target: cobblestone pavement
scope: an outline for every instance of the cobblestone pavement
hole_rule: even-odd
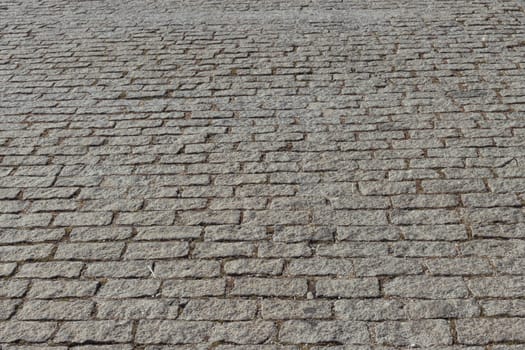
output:
[[[0,344],[1,350],[206,350],[377,350],[414,348],[448,350],[525,350],[525,4],[516,0],[438,1],[424,0],[258,0],[101,0],[4,0],[0,2]]]

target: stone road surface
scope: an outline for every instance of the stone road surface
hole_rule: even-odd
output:
[[[4,350],[205,350],[377,350],[414,348],[448,350],[524,350],[525,342],[525,3],[517,0],[289,0],[103,0],[1,0],[0,11],[0,349]]]

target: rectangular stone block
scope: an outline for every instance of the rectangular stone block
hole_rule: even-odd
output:
[[[162,242],[143,242],[129,243],[123,258],[127,260],[166,259],[187,256],[189,252],[189,246],[188,242],[176,241],[166,241]]]
[[[161,284],[160,280],[146,279],[112,279],[105,282],[97,293],[97,296],[105,298],[122,298],[145,297],[151,297],[156,295],[159,290]]]
[[[16,318],[20,320],[83,320],[89,318],[94,306],[93,301],[81,300],[66,301],[48,300],[30,300],[25,302],[17,313]],[[70,311],[74,309],[74,313]]]
[[[369,276],[382,276],[411,275],[423,273],[423,267],[418,259],[387,257],[377,257],[373,258],[353,259],[356,275],[360,277]]]
[[[234,286],[231,292],[232,295],[247,296],[304,296],[307,291],[307,281],[304,279],[295,278],[297,279],[287,278],[282,279],[272,278],[239,278],[234,280]]]
[[[170,344],[189,344],[202,343],[207,341],[213,325],[211,322],[199,321],[154,320],[141,320],[138,325],[137,331],[135,337],[135,341],[140,344],[157,344],[161,343]]]
[[[77,212],[73,213],[61,213],[56,216],[53,223],[57,226],[98,226],[109,225],[112,220],[113,214],[109,212]]]
[[[306,300],[308,301],[292,300],[269,299],[267,300],[263,300],[261,306],[262,319],[273,319],[277,320],[290,319],[317,319],[330,318],[332,314],[331,308],[332,304],[330,301],[318,300]]]
[[[444,345],[451,345],[453,341],[448,322],[444,320],[419,320],[415,321],[389,321],[380,323],[376,325],[376,338],[379,344],[407,347],[410,346],[430,347]]]
[[[386,299],[349,299],[347,300],[337,300],[334,304],[334,311],[337,318],[349,320],[372,321],[399,320],[408,318],[407,317],[405,306],[402,302],[396,300]]]
[[[66,298],[76,298],[89,297],[94,295],[98,287],[99,283],[98,281],[72,280],[52,279],[54,280],[33,280],[30,289],[28,293],[28,297],[37,299],[39,298],[43,299]]]
[[[355,321],[325,321],[311,320],[307,321],[297,320],[285,321],[282,325],[279,334],[279,340],[288,343],[310,343],[337,342],[347,344],[366,344],[369,340],[369,336],[366,323]]]
[[[438,277],[416,276],[411,276],[409,277],[398,277],[386,282],[383,287],[384,292],[386,296],[395,296],[409,298],[442,299],[455,298],[468,298],[469,292],[462,278],[456,277]]]
[[[81,243],[61,243],[58,247],[55,253],[55,259],[66,260],[118,260],[120,257],[125,247],[125,243],[117,243],[113,242],[109,243],[88,243],[85,242]]]
[[[81,262],[43,262],[39,263],[27,263],[21,266],[17,274],[17,277],[34,278],[55,278],[62,277],[69,278],[78,277],[84,264]]]
[[[325,279],[318,279],[315,284],[317,296],[324,297],[350,298],[367,297],[377,297],[380,295],[378,279],[372,278],[348,279]]]
[[[183,310],[180,316],[180,320],[206,320],[229,321],[235,321],[250,320],[256,317],[255,316],[257,311],[257,302],[253,300],[225,299],[201,299],[197,300],[190,300]]]
[[[525,276],[497,276],[495,277],[481,277],[470,279],[468,280],[467,284],[469,288],[476,297],[508,297],[525,297]]]
[[[109,320],[103,320],[99,321],[69,321],[61,324],[58,331],[52,340],[59,343],[63,342],[72,343],[84,343],[88,342],[97,343],[111,342],[118,343],[130,342],[132,339],[132,324],[129,322],[124,322]]]
[[[48,340],[51,338],[57,327],[57,322],[33,321],[0,321],[0,342],[5,343],[10,343],[19,341],[26,342],[43,342]]]
[[[239,344],[260,344],[275,336],[277,329],[273,322],[265,321],[241,321],[239,322],[228,322],[215,324],[211,334],[210,341],[215,342],[221,342]]]
[[[96,316],[99,319],[126,320],[153,319],[172,319],[177,318],[179,305],[177,301],[169,299],[139,299],[135,298],[131,299],[101,300],[97,301]]]
[[[226,261],[223,266],[225,273],[231,275],[277,275],[281,274],[283,270],[284,262],[282,259],[259,259],[238,259],[234,260]]]
[[[200,279],[196,280],[165,280],[162,286],[162,295],[165,297],[175,297],[190,298],[210,296],[219,296],[225,293],[226,282],[222,279]]]
[[[474,319],[461,319],[457,321],[456,325],[458,340],[460,344],[481,345],[493,343],[514,342],[525,342],[525,333],[521,330],[525,329],[525,318],[478,318]]]

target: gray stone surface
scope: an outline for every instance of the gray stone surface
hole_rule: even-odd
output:
[[[521,0],[293,0],[132,0],[128,1],[0,0],[0,350],[383,350],[415,348],[439,350],[525,350],[525,3]]]

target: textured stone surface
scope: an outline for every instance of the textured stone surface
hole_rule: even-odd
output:
[[[399,346],[424,346],[451,345],[453,340],[448,322],[444,320],[421,320],[417,321],[390,321],[379,324],[376,329],[378,342],[381,344]]]
[[[0,0],[0,350],[384,350],[414,348],[440,350],[525,350],[525,3],[521,0],[293,0],[132,0],[126,1]]]

